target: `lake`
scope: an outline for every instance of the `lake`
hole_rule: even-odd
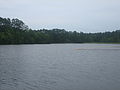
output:
[[[0,90],[120,90],[120,44],[34,44],[32,45],[0,45]]]

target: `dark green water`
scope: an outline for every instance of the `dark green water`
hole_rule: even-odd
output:
[[[44,44],[40,45],[1,45],[0,48],[0,90],[120,90],[120,44]]]

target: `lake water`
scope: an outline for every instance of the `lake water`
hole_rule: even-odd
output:
[[[120,90],[120,44],[44,44],[36,45],[38,44],[34,45],[0,45],[0,90]]]

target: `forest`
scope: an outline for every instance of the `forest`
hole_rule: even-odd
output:
[[[51,29],[53,30],[43,29],[35,30],[29,29],[29,27],[22,21],[16,18],[15,19],[5,18],[0,17],[0,44],[43,44],[60,43],[120,43],[120,30],[116,30],[111,32],[106,32],[92,33],[88,33],[73,31],[68,31],[64,29]]]

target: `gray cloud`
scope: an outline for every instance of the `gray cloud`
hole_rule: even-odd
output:
[[[120,13],[120,0],[0,0],[0,13],[2,17],[18,18],[22,20],[32,28],[34,29],[45,28],[51,29],[52,28],[64,28],[67,30],[74,30],[86,32],[90,32],[109,31],[113,30],[120,29],[120,24],[119,26],[120,21],[120,17],[119,19]]]

